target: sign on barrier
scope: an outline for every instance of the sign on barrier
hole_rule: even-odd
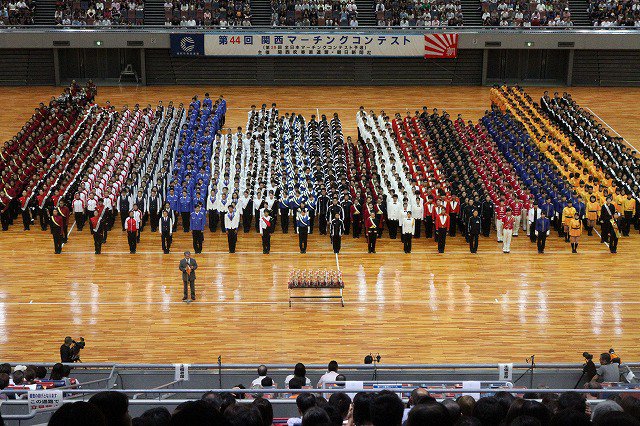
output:
[[[30,412],[59,408],[63,403],[63,392],[60,390],[37,390],[28,392],[28,403]]]

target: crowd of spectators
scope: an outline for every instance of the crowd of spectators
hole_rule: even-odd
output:
[[[636,27],[640,27],[640,5],[637,1],[615,0],[610,1],[598,0],[593,0],[589,2],[588,12],[590,20],[594,26],[609,27],[619,26]]]
[[[33,24],[33,18],[36,2],[31,0],[0,0],[0,26],[28,25]]]
[[[247,27],[251,26],[251,8],[249,0],[189,0],[165,0],[164,6],[166,26],[176,25],[193,27],[198,26]]]
[[[415,0],[377,0],[375,7],[377,26],[424,27],[453,26],[463,26],[463,21],[462,6],[460,0],[429,0],[425,1]]]
[[[358,12],[355,0],[272,0],[271,3],[272,14],[271,18],[272,26],[316,26],[339,27],[358,27]]]
[[[572,26],[571,15],[569,9],[568,0],[533,0],[529,1],[523,0],[486,0],[482,2],[482,20],[484,26],[517,27],[547,26],[566,27]]]
[[[630,396],[613,396],[591,408],[586,400],[599,397],[598,393],[586,396],[573,392],[555,394],[535,395],[542,400],[516,398],[510,393],[501,391],[492,396],[476,399],[468,395],[454,399],[445,399],[439,402],[424,388],[413,389],[406,406],[396,393],[386,390],[374,393],[358,392],[352,398],[346,393],[332,393],[328,398],[312,393],[301,393],[294,396],[299,416],[287,419],[287,425],[318,426],[364,425],[371,426],[478,425],[532,426],[589,425],[640,425],[640,400]],[[163,426],[176,425],[266,426],[274,424],[273,406],[269,400],[261,397],[246,401],[244,393],[205,393],[200,400],[182,402],[172,413],[164,407],[152,408],[133,420],[129,412],[129,401],[125,394],[114,391],[106,391],[95,394],[86,402],[66,403],[53,414],[48,424],[52,426],[75,424],[109,425],[113,426],[146,425]],[[275,419],[279,424],[283,424],[281,419]]]
[[[144,0],[56,0],[55,20],[56,25],[65,26],[102,26],[133,25],[142,25],[144,21]]]

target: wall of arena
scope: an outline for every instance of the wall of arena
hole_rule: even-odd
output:
[[[169,48],[169,33],[148,31],[94,31],[90,32],[24,31],[4,32],[0,42],[0,85],[43,85],[62,84],[74,79],[117,80],[120,72],[127,64],[132,64],[140,79],[140,84],[155,85],[191,84],[246,85],[489,85],[500,83],[533,85],[540,84],[587,86],[640,86],[640,35],[573,31],[561,32],[522,33],[494,32],[460,32],[458,58],[450,59],[348,57],[200,57],[173,57]]]

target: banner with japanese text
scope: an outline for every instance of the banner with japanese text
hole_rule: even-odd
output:
[[[423,57],[425,53],[425,40],[424,35],[395,35],[389,34],[367,35],[327,33],[284,33],[258,34],[252,35],[236,33],[226,34],[205,34],[204,47],[204,54],[209,56],[354,56],[397,57]]]

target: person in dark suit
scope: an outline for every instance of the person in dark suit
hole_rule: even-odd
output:
[[[339,213],[336,213],[333,220],[330,223],[330,236],[333,248],[334,253],[337,254],[340,252],[341,246],[341,241],[342,235],[344,231],[344,224],[340,217]]]
[[[182,276],[184,292],[182,301],[188,302],[188,285],[190,288],[191,301],[196,301],[195,290],[195,283],[196,275],[195,271],[198,267],[197,263],[195,259],[191,258],[189,251],[184,251],[184,258],[180,260],[179,266],[179,270],[182,271]]]
[[[482,219],[479,215],[478,210],[474,210],[468,220],[467,227],[467,234],[469,242],[471,254],[477,252],[479,236],[481,232],[482,228]]]
[[[60,348],[60,352],[61,362],[64,363],[69,363],[73,362],[73,352],[71,347],[73,343],[73,339],[70,336],[66,336],[68,337],[65,337],[64,343]]]
[[[601,208],[600,216],[601,228],[601,243],[608,242],[608,239],[611,234],[611,219],[613,219],[614,214],[616,211],[615,207],[612,203],[612,197],[608,196],[605,204]]]
[[[544,252],[546,241],[547,236],[549,235],[550,231],[551,224],[549,219],[545,216],[545,211],[541,211],[540,216],[535,223],[535,234],[537,243],[538,253],[542,254]]]
[[[165,254],[169,254],[172,241],[173,223],[173,218],[169,216],[169,210],[162,210],[162,217],[159,222],[158,226],[160,230],[161,234],[162,249]]]
[[[303,210],[297,214],[296,227],[297,232],[299,237],[299,241],[300,253],[302,254],[306,253],[307,248],[307,244],[308,234],[310,223],[309,217],[307,214],[306,210]]]
[[[54,250],[55,254],[59,254],[62,252],[63,238],[63,220],[61,215],[59,214],[58,209],[54,209],[51,216],[50,221],[50,230],[53,237],[54,243]]]

